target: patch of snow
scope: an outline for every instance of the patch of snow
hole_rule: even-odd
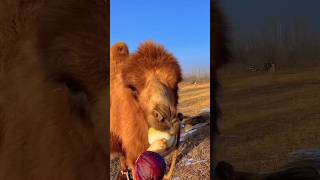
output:
[[[197,129],[205,126],[209,124],[208,122],[204,122],[206,123],[201,123],[197,124],[192,127],[192,131],[194,129]]]
[[[210,113],[210,107],[203,109],[199,112],[202,113]]]
[[[184,142],[187,137],[192,135],[193,134],[197,131],[198,131],[199,128],[206,126],[210,123],[206,122],[204,123],[202,123],[194,125],[191,129],[184,133],[181,133],[180,136],[180,142]]]
[[[185,167],[186,166],[192,165],[205,162],[208,160],[201,160],[187,159],[185,163]]]
[[[311,159],[320,159],[320,149],[314,148],[310,148],[312,149],[302,149],[292,152],[288,154],[290,156],[288,157],[294,158]]]
[[[199,129],[192,129],[188,131],[189,132],[183,133],[180,135],[180,142],[186,141],[185,140],[186,138],[191,135]]]

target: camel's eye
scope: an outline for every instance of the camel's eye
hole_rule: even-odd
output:
[[[64,80],[63,78],[63,81],[70,91],[71,92],[75,94],[83,90],[82,85],[77,81],[73,79],[69,78],[65,78]]]
[[[136,87],[132,85],[129,85],[128,87],[131,91],[132,95],[136,98],[138,98],[138,91]]]
[[[82,84],[78,81],[74,79],[65,77],[60,80],[65,84],[69,91],[70,96],[69,97],[70,102],[71,110],[79,115],[84,118],[88,117],[89,111],[89,96]]]

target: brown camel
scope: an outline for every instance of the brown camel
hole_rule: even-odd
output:
[[[0,180],[75,180],[88,179],[103,180],[107,179],[107,106],[107,81],[106,46],[108,42],[106,36],[109,30],[107,24],[107,14],[106,1],[96,0],[43,0],[14,0],[0,2],[0,21],[1,25],[0,32]]]
[[[147,41],[139,46],[136,52],[129,55],[128,48],[124,43],[118,43],[111,48],[111,57],[110,67],[115,70],[110,71],[112,79],[110,81],[110,91],[111,95],[110,104],[110,148],[111,158],[120,157],[121,165],[121,170],[132,169],[136,160],[141,153],[147,150],[149,146],[148,139],[148,129],[152,127],[162,131],[166,131],[174,135],[178,132],[177,110],[178,96],[178,84],[181,80],[181,72],[180,67],[175,57],[164,49],[164,47],[153,42]]]

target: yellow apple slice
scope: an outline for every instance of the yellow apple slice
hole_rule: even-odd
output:
[[[159,152],[163,152],[167,147],[167,143],[165,142],[168,142],[164,139],[159,140],[155,141],[151,144],[150,143],[149,149],[148,147],[147,151],[151,151],[159,153]]]

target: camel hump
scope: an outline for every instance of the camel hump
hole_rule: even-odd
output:
[[[111,47],[110,52],[110,72],[112,76],[116,74],[121,71],[122,64],[126,61],[127,57],[129,57],[129,50],[127,45],[123,42],[119,42],[117,43]]]
[[[127,45],[123,42],[119,42],[117,43],[111,47],[111,52],[109,52],[115,56],[128,56],[129,54],[129,50]]]

